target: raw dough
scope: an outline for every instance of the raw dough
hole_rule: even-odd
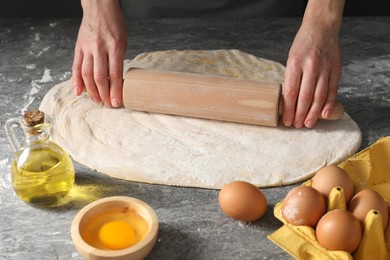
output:
[[[245,180],[262,187],[290,184],[309,178],[321,167],[328,164],[337,164],[353,154],[359,149],[361,142],[361,133],[355,122],[346,113],[342,120],[330,122],[321,121],[311,130],[280,127],[263,127],[198,119],[131,111],[124,109],[109,109],[93,103],[85,94],[77,98],[73,93],[70,81],[66,81],[52,88],[43,99],[40,109],[56,119],[52,135],[53,140],[69,152],[73,159],[91,168],[114,177],[133,181],[160,184],[209,188],[219,188],[226,183],[235,180]],[[279,63],[258,58],[252,55],[236,50],[216,50],[214,51],[164,51],[141,54],[131,61],[125,62],[126,68],[130,66],[222,75],[274,82],[283,82],[284,66]]]

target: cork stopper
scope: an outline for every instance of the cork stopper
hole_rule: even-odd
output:
[[[37,110],[33,110],[31,111],[26,111],[24,115],[25,122],[26,126],[31,127],[44,123],[45,117],[45,116],[44,112]]]

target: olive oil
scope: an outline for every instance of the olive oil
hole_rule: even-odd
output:
[[[49,135],[52,121],[50,117],[45,116],[43,112],[39,111],[26,111],[24,118],[25,120],[14,118],[7,121],[5,127],[7,136],[10,143],[15,152],[15,156],[11,168],[11,174],[13,187],[17,195],[24,201],[33,205],[45,207],[58,205],[59,201],[66,196],[73,186],[74,182],[74,170],[72,161],[66,152],[59,146],[50,140]],[[18,126],[23,129],[25,135],[24,146],[20,144],[14,130]]]
[[[13,186],[16,193],[23,201],[38,206],[51,206],[56,204],[64,197],[65,197],[72,187],[74,182],[74,173],[72,161],[69,157],[60,147],[53,143],[41,145],[34,144],[33,146],[20,151],[13,162],[11,169]]]

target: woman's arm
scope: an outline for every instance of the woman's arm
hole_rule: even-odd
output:
[[[309,128],[313,127],[320,115],[326,118],[332,111],[334,107],[337,94],[342,65],[339,38],[339,33],[341,25],[344,6],[344,0],[309,0],[305,12],[301,26],[297,33],[289,52],[286,69],[284,91],[283,123],[287,126],[294,125],[297,129],[305,126]]]

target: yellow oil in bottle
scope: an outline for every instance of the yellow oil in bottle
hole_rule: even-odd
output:
[[[51,117],[47,116],[44,112],[37,110],[26,111],[23,119],[17,118],[12,118],[6,121],[5,128],[8,139],[15,153],[11,168],[11,174],[13,187],[17,195],[25,202],[38,206],[56,206],[60,200],[68,194],[74,183],[74,170],[72,161],[66,152],[59,146],[50,140],[50,131],[53,121]],[[22,129],[24,133],[24,145],[22,146],[15,131],[18,127]]]
[[[38,206],[52,206],[57,204],[61,199],[67,195],[74,183],[74,170],[72,162],[69,156],[57,145],[47,140],[44,140],[30,145],[18,151],[12,164],[11,170],[13,187],[17,195],[25,202]]]

